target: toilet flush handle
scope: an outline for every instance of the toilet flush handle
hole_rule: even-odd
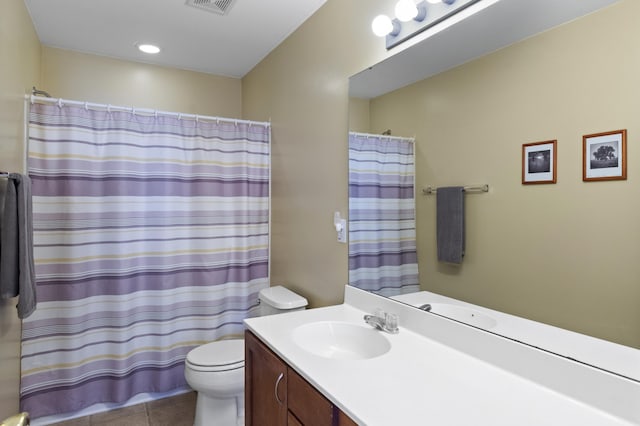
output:
[[[280,373],[276,381],[274,390],[275,396],[276,399],[279,405],[283,405],[283,403],[280,399],[278,395],[278,390],[279,384],[283,377],[284,377],[284,373]]]

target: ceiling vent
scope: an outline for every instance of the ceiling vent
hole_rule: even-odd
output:
[[[196,8],[201,9],[221,15],[226,15],[237,0],[186,0],[185,4]]]

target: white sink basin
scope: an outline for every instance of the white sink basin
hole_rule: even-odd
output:
[[[443,303],[431,303],[431,308],[430,312],[474,326],[487,330],[494,328],[497,324],[495,319],[487,315],[466,307]]]
[[[315,355],[325,358],[347,360],[357,360],[374,358],[384,354],[390,350],[391,344],[382,332],[366,325],[359,325],[345,322],[323,321],[301,325],[293,330],[293,340],[301,348]]]

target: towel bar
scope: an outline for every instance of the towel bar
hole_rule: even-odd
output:
[[[465,192],[489,192],[489,185],[487,184],[482,185],[463,186]],[[436,193],[437,193],[437,188],[434,188],[430,186],[423,188],[423,195],[430,195]]]

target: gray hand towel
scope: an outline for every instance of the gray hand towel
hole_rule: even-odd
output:
[[[464,187],[444,187],[437,189],[437,249],[438,261],[447,263],[460,264],[463,258],[465,249],[465,229],[464,206]]]
[[[31,182],[29,176],[11,173],[7,182],[2,222],[2,233],[0,237],[0,297],[5,298],[19,296],[17,308],[19,318],[27,318],[36,308],[36,288],[33,252],[32,203],[31,194]]]
[[[19,289],[18,278],[19,274],[18,259],[18,226],[17,195],[16,188],[12,179],[8,178],[2,183],[3,191],[2,215],[2,219],[0,231],[0,296],[3,300],[15,297],[19,294]]]

